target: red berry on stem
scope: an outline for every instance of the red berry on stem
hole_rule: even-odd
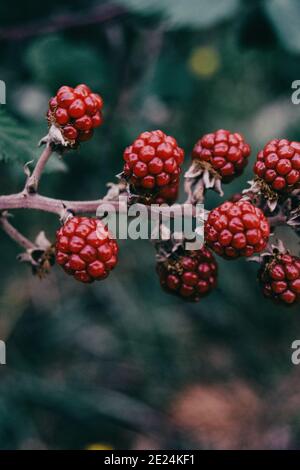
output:
[[[57,231],[56,240],[56,261],[65,271],[76,279],[82,282],[89,283],[95,280],[105,279],[117,263],[117,258],[118,248],[117,243],[111,236],[101,221],[93,218],[83,217],[73,217],[62,227]]]
[[[272,299],[278,303],[288,305],[293,304],[300,300],[300,258],[290,255],[280,254],[276,254],[267,258],[261,268],[258,274],[258,278],[262,287],[263,292],[265,296]]]
[[[132,145],[126,148],[124,152],[124,158],[125,162],[123,170],[127,180],[134,188],[134,192],[139,192],[140,195],[147,194],[153,202],[158,197],[161,190],[168,187],[173,188],[175,184],[178,184],[181,164],[182,164],[184,153],[173,137],[168,136],[158,129],[157,131],[145,132],[139,135]],[[131,161],[134,161],[134,165],[132,165]],[[143,163],[138,165],[137,162]],[[178,189],[176,188],[176,194]]]
[[[100,126],[103,122],[103,118],[100,111],[103,105],[103,101],[100,95],[91,92],[90,88],[84,83],[73,88],[66,86],[62,86],[58,91],[56,96],[49,101],[49,108],[47,115],[49,126],[54,125],[60,128],[65,139],[70,141],[70,145],[75,145],[82,141],[89,140],[93,134],[92,129]]]
[[[254,171],[256,175],[274,191],[280,193],[288,193],[298,187],[300,180],[300,142],[293,142],[283,139],[274,139],[266,144],[263,150],[258,153],[256,162],[254,166]]]
[[[213,249],[216,253],[228,259],[232,259],[242,256],[250,256],[257,252],[261,252],[266,246],[269,236],[270,231],[268,222],[262,211],[254,206],[248,201],[242,199],[236,202],[225,202],[220,206],[211,211],[205,224],[205,238],[208,246]]]
[[[194,301],[198,301],[212,290],[216,286],[217,278],[217,264],[213,255],[206,247],[203,247],[197,251],[183,252],[172,256],[165,261],[157,264],[157,272],[159,276],[161,286],[169,293],[180,297],[186,300]]]
[[[223,183],[230,182],[235,177],[240,175],[247,164],[249,155],[251,151],[250,146],[246,143],[241,135],[237,133],[232,133],[227,130],[220,129],[215,132],[204,135],[195,145],[192,154],[193,159],[210,164],[212,169],[216,171],[221,177]]]

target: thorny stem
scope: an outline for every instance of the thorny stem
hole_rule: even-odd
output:
[[[42,173],[48,161],[52,154],[52,149],[50,144],[47,144],[41,155],[38,160],[34,170],[32,174],[28,178],[25,186],[25,190],[26,190],[30,193],[36,193],[38,189],[40,178],[41,180]]]
[[[0,215],[0,224],[5,233],[19,245],[27,250],[27,249],[31,249],[35,248],[35,245],[28,239],[23,235],[14,227],[11,224],[8,220],[8,215],[7,213],[3,213],[1,214]]]
[[[67,210],[75,214],[90,213],[96,213],[98,208],[102,205],[109,206],[117,212],[121,213],[127,212],[127,208],[125,204],[120,203],[116,200],[101,199],[88,201],[79,201],[61,200],[43,196],[37,193],[33,194],[22,191],[22,192],[15,194],[0,196],[0,211],[18,209],[29,209],[38,210],[55,214],[62,217]],[[137,210],[139,205],[144,208],[146,207],[148,211],[159,212],[163,215],[173,218],[182,215],[182,206],[178,204],[173,207],[170,211],[170,207],[160,206],[145,206],[142,204],[137,204]],[[192,216],[197,215],[195,210],[193,210]]]
[[[119,213],[127,213],[126,197],[121,203],[117,200],[110,200],[106,198],[88,201],[76,201],[62,200],[43,196],[38,193],[38,186],[45,166],[52,154],[52,149],[50,145],[47,145],[38,160],[32,174],[28,177],[23,191],[15,194],[0,196],[0,224],[6,233],[19,244],[25,248],[30,249],[36,246],[20,233],[8,222],[6,211],[20,209],[33,209],[55,214],[59,216],[62,220],[68,211],[74,214],[84,214],[82,213],[96,214],[98,208],[102,206],[107,211],[113,210]],[[184,205],[177,204],[171,208],[164,206],[145,206],[142,204],[137,204],[137,210],[141,206],[141,210],[146,208],[148,212],[158,212],[164,216],[174,218],[182,216]],[[194,206],[190,215],[194,217],[199,215]]]

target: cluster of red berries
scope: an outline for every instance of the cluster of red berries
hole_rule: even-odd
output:
[[[58,91],[55,97],[51,98],[49,102],[49,109],[47,115],[49,126],[53,124],[61,129],[64,138],[72,145],[88,140],[92,137],[94,128],[98,127],[103,123],[102,113],[103,101],[100,95],[92,92],[88,86],[84,84],[80,84],[74,88],[67,86],[62,86]]]
[[[161,285],[167,292],[192,301],[198,301],[212,290],[216,286],[217,280],[217,264],[212,253],[205,246],[201,250],[185,253],[180,256],[174,255],[163,262],[157,264],[157,270]]]
[[[160,130],[144,132],[128,147],[124,150],[124,158],[125,162],[123,170],[125,178],[132,187],[134,192],[138,194],[154,197],[158,196],[165,201],[173,199],[174,195],[178,191],[179,179],[181,168],[184,158],[184,153],[183,149],[179,147],[175,138],[168,136]],[[162,191],[167,191],[163,194],[162,195]]]
[[[106,278],[111,270],[115,267],[117,263],[118,245],[101,221],[93,218],[83,217],[73,217],[68,221],[57,231],[56,238],[56,260],[58,264],[62,266],[66,273],[72,275],[77,280],[86,283],[90,283],[96,280],[102,280]]]
[[[248,257],[260,252],[266,247],[270,233],[270,229],[268,221],[263,212],[248,201],[242,199],[236,202],[232,202],[228,201],[211,211],[205,224],[205,238],[207,245],[211,248],[218,254],[228,259],[233,259],[242,256]]]
[[[263,292],[266,297],[274,299],[277,302],[282,302],[286,304],[293,304],[300,299],[300,258],[286,254],[278,254],[267,258],[259,273],[259,279],[263,288]]]
[[[247,144],[241,134],[237,133],[232,133],[227,130],[220,129],[213,133],[206,134],[198,141],[194,147],[192,154],[193,159],[196,159],[203,164],[207,165],[220,175],[224,183],[231,181],[235,177],[241,174],[248,161],[251,150],[249,144]]]
[[[212,290],[217,285],[217,264],[209,248],[226,259],[233,259],[242,256],[248,257],[261,252],[266,247],[270,233],[269,223],[263,212],[248,200],[240,198],[225,202],[210,212],[205,225],[205,245],[201,250],[188,252],[179,248],[157,266],[161,286],[168,292],[189,300],[197,301]],[[173,204],[178,196],[181,168],[184,158],[184,152],[175,139],[160,130],[142,133],[124,152],[124,162],[123,173],[132,193],[137,195],[147,204]],[[100,220],[84,217],[72,217],[57,231],[56,250],[56,261],[66,272],[82,282],[88,283],[106,278],[117,262],[118,245]],[[79,85],[74,88],[63,86],[49,102],[48,121],[61,129],[64,138],[73,145],[90,138],[94,128],[102,123],[102,98],[85,85]],[[217,175],[226,183],[241,174],[248,161],[250,146],[239,133],[221,129],[205,135],[194,146],[192,158],[213,175]],[[300,143],[276,139],[269,142],[258,155],[254,170],[258,177],[273,190],[279,192],[294,189],[300,180]],[[293,256],[277,254],[266,258],[259,275],[265,295],[288,304],[294,303],[300,296],[300,259]]]
[[[254,173],[275,192],[288,192],[294,189],[300,181],[300,143],[293,141],[291,142],[285,139],[274,139],[267,143],[263,150],[260,151],[257,156],[257,160],[254,166]]]

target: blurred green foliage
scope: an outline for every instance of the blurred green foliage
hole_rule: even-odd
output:
[[[82,448],[93,442],[107,443],[116,448],[152,446],[176,448],[206,447],[192,431],[171,420],[170,415],[175,397],[184,396],[186,387],[197,384],[225,384],[229,381],[244,381],[252,387],[274,417],[268,423],[267,431],[289,429],[288,440],[282,447],[298,447],[299,408],[291,401],[292,414],[283,413],[281,406],[290,397],[280,395],[280,388],[293,372],[290,356],[290,345],[300,332],[299,308],[285,309],[275,306],[263,298],[256,282],[257,266],[242,261],[230,262],[220,261],[219,288],[197,305],[186,304],[161,292],[155,272],[154,249],[145,241],[121,242],[120,265],[107,281],[90,286],[77,285],[55,268],[48,279],[42,282],[33,278],[27,268],[13,261],[19,249],[0,232],[1,247],[0,338],[7,340],[7,365],[0,368],[0,448]],[[291,82],[300,76],[299,3],[295,0],[268,0],[262,1],[214,0],[122,0],[118,2],[64,1],[40,2],[31,1],[0,4],[0,77],[7,83],[7,104],[0,114],[0,147],[1,193],[16,192],[24,183],[23,164],[37,157],[37,142],[46,132],[45,114],[48,99],[60,85],[85,82],[103,95],[105,103],[105,123],[79,151],[67,154],[63,160],[54,159],[40,187],[43,194],[72,199],[91,199],[105,193],[105,185],[121,170],[123,150],[142,130],[160,128],[174,136],[186,151],[186,168],[194,142],[204,133],[222,127],[243,132],[253,149],[252,162],[258,149],[269,139],[280,136],[299,140],[300,110],[290,102]],[[32,238],[43,228],[52,240],[59,221],[51,215],[19,211],[14,223]],[[244,175],[225,189],[225,198],[241,191],[251,177],[251,162]],[[299,251],[298,242],[289,230],[280,234],[294,251]],[[207,209],[219,203],[219,196],[208,194]],[[268,447],[276,447],[276,438],[265,441],[258,427],[256,433]],[[255,446],[252,440],[245,447]]]

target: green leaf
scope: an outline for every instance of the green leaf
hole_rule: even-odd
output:
[[[239,0],[190,0],[186,1],[180,0],[119,0],[119,2],[136,12],[145,14],[145,15],[161,13],[171,27],[176,28],[181,27],[198,28],[206,28],[214,25],[220,21],[231,17],[238,9],[240,2]]]
[[[31,140],[29,132],[25,129],[13,118],[7,114],[7,113],[2,106],[0,109],[0,161],[11,162],[19,162],[23,163],[33,158],[34,152],[31,148]]]
[[[264,3],[265,9],[268,16],[274,26],[280,40],[285,48],[290,51],[296,53],[300,53],[300,4],[299,0],[270,0]]]

